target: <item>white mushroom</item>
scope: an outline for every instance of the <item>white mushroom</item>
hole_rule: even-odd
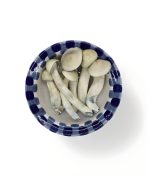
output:
[[[88,70],[91,76],[96,77],[102,76],[106,74],[110,71],[111,67],[111,63],[108,61],[100,59],[97,60],[90,66]]]
[[[90,66],[88,70],[91,76],[94,77],[93,82],[90,88],[89,89],[87,96],[86,101],[87,106],[96,112],[100,111],[98,110],[100,109],[96,107],[98,107],[96,103],[97,96],[98,96],[103,88],[104,84],[105,76],[103,75],[105,75],[110,71],[111,67],[111,65],[109,61],[106,61],[104,60],[99,59],[97,60]]]
[[[80,100],[84,103],[86,102],[86,99],[88,87],[89,83],[90,75],[87,69],[97,58],[98,57],[97,53],[94,50],[90,49],[86,49],[88,50],[84,50],[83,53],[82,68],[80,75],[78,86],[78,96]]]
[[[75,120],[79,120],[80,118],[76,112],[74,110],[72,106],[65,96],[61,91],[60,93],[62,101],[62,103],[66,111],[71,117],[71,118]],[[64,82],[67,88],[68,86],[68,81],[65,77]]]
[[[82,61],[82,50],[80,48],[74,47],[76,48],[71,48],[66,51],[65,52],[62,56],[61,59],[62,68],[66,71],[72,71],[78,68],[80,65]]]
[[[42,80],[47,81],[47,85],[50,96],[50,99],[51,105],[57,114],[61,114],[63,110],[63,107],[61,105],[61,99],[60,94],[54,83],[51,75],[45,70],[42,72]]]
[[[78,77],[78,73],[75,71],[68,72],[66,71],[62,71],[62,73],[65,77],[65,78],[69,80],[69,88],[75,97],[77,98],[77,91]],[[73,108],[76,113],[77,109],[77,107],[76,109],[74,105]]]
[[[77,81],[78,79],[78,73],[75,71],[62,71],[62,74],[70,81]]]
[[[84,114],[88,116],[92,116],[93,114],[92,110],[91,110],[85,105],[76,98],[73,94],[66,86],[60,76],[58,72],[56,63],[57,61],[56,59],[52,59],[48,61],[46,65],[46,68],[48,72],[52,75],[53,79],[54,80],[57,87],[60,91],[61,92],[63,93],[68,100],[69,101],[79,110]]]
[[[99,77],[95,77],[93,80],[93,82],[89,89],[86,100],[86,103],[88,107],[96,112],[100,111],[99,110],[99,108],[96,103],[97,96],[98,96],[103,88],[104,84],[105,76],[101,76]]]
[[[87,68],[96,60],[98,56],[95,50],[89,49],[87,49],[83,51],[83,58],[82,63],[82,67]]]

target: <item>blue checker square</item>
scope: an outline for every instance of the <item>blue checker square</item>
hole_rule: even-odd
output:
[[[96,130],[102,127],[104,125],[99,121],[101,120],[95,120],[92,124],[93,129]]]
[[[34,95],[32,91],[28,91],[27,90],[26,95],[27,100],[31,100],[34,99]]]
[[[46,61],[42,62],[42,64],[40,65],[43,69],[45,67],[46,63]]]
[[[35,71],[33,70],[37,67],[37,63],[35,61],[31,64],[30,69],[31,71]]]
[[[100,58],[103,54],[104,53],[102,49],[98,47],[96,47],[95,50],[97,53]]]
[[[44,125],[45,123],[46,122],[42,119],[38,118],[36,119],[38,120],[40,124]]]
[[[29,86],[33,85],[33,78],[31,76],[27,76],[26,81],[26,85]]]
[[[113,114],[113,113],[108,110],[104,113],[104,116],[106,120],[110,120],[112,118]]]
[[[88,128],[83,126],[79,127],[79,133],[80,135],[84,135],[88,134]]]
[[[42,60],[46,60],[45,59],[48,55],[47,51],[43,50],[45,51],[42,51],[39,55],[39,56]]]
[[[111,64],[111,66],[114,62],[112,58],[110,57],[106,57],[105,60],[109,61]]]
[[[71,124],[71,127],[76,128],[80,127],[79,126],[79,124],[73,124],[75,123]]]
[[[46,125],[45,124],[47,121],[47,119],[43,116],[42,115],[38,117],[37,119],[42,125]]]
[[[66,41],[66,48],[71,48],[75,47],[75,43],[72,39],[71,41]]]
[[[43,121],[47,122],[47,118],[46,120],[45,116],[41,115],[40,117]]]
[[[59,127],[58,125],[52,124],[50,128],[51,131],[55,133],[58,131]]]
[[[120,72],[121,71],[117,70],[117,74],[120,78],[121,74],[120,76]]]
[[[114,70],[111,74],[113,78],[118,79],[120,76],[120,72],[118,70]]]
[[[39,107],[38,109],[37,105],[31,105],[30,108],[33,114],[35,114],[39,112]]]
[[[48,129],[53,132],[65,136],[82,136],[98,130],[106,124],[113,116],[118,106],[119,106],[122,92],[122,85],[121,76],[119,71],[114,61],[104,50],[97,46],[85,41],[68,40],[68,41],[59,42],[52,45],[41,52],[32,63],[29,69],[25,82],[25,93],[27,101],[31,111],[36,118],[39,122],[41,124]],[[42,94],[41,94],[43,90],[40,86],[41,82],[40,80],[40,76],[45,66],[48,59],[51,59],[57,56],[57,54],[63,54],[66,50],[70,48],[75,48],[73,47],[78,47],[83,50],[88,49],[92,49],[96,51],[98,55],[101,59],[106,60],[110,62],[112,67],[110,71],[107,75],[108,81],[105,83],[108,84],[107,96],[105,101],[103,105],[100,104],[100,108],[102,106],[99,113],[94,115],[94,116],[89,118],[80,116],[81,120],[77,121],[71,119],[67,121],[65,117],[63,121],[64,114],[61,114],[61,118],[57,118],[55,113],[50,112],[44,107]],[[103,93],[105,94],[105,89]]]
[[[95,124],[92,125],[94,130],[96,131],[96,130],[100,129],[103,125],[103,123],[102,122],[98,122],[94,125]]]
[[[115,84],[113,87],[113,91],[116,92],[122,92],[122,85],[118,84]]]
[[[85,122],[85,126],[86,126],[92,123],[92,122],[93,121],[89,120]]]
[[[54,52],[57,52],[61,50],[61,46],[60,43],[57,43],[51,46],[51,47]]]
[[[86,49],[90,49],[91,47],[90,43],[85,42],[81,42],[80,46],[81,48],[81,49],[85,50]]]
[[[72,134],[72,128],[70,127],[64,127],[63,131],[63,135],[66,136],[71,136]]]
[[[113,98],[111,101],[111,105],[115,107],[117,107],[119,105],[120,101],[120,99],[118,98]]]

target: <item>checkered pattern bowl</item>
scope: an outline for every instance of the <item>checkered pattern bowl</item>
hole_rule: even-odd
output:
[[[26,97],[29,107],[31,111],[39,122],[45,127],[51,131],[65,136],[80,136],[88,134],[95,131],[99,129],[103,126],[111,119],[113,115],[120,103],[122,88],[120,73],[114,61],[105,51],[98,47],[94,45],[87,42],[70,40],[70,41],[61,42],[54,44],[40,53],[31,65],[28,72],[26,79],[25,89]],[[100,112],[92,117],[84,117],[84,115],[80,114],[81,119],[79,122],[74,120],[70,118],[66,112],[64,112],[58,116],[53,110],[50,104],[49,96],[47,88],[46,83],[41,80],[41,73],[44,68],[46,64],[46,61],[62,54],[68,49],[74,47],[78,47],[82,49],[82,50],[87,49],[94,49],[97,53],[100,58],[106,60],[110,61],[112,66],[110,72],[106,75],[106,79],[105,83],[104,88],[99,96],[98,100],[98,104],[100,107]]]

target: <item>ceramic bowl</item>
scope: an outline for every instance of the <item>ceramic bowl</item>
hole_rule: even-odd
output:
[[[61,42],[54,44],[46,49],[40,53],[30,66],[26,79],[25,89],[26,91],[26,98],[28,102],[30,110],[41,124],[52,132],[66,136],[80,136],[88,134],[95,131],[99,129],[103,126],[111,119],[120,103],[122,88],[120,73],[113,59],[102,49],[90,43],[83,41],[77,41],[71,40],[67,41]],[[66,50],[74,47],[78,47],[82,49],[82,50],[91,48],[95,50],[100,58],[106,60],[110,62],[112,66],[110,72],[106,76],[105,85],[97,100],[97,102],[100,108],[100,112],[92,117],[85,117],[81,113],[79,114],[81,118],[78,122],[70,118],[68,114],[64,111],[61,115],[57,115],[53,110],[50,104],[50,100],[48,90],[45,82],[41,80],[41,74],[45,67],[46,61],[55,57],[55,56],[59,56],[63,54]]]

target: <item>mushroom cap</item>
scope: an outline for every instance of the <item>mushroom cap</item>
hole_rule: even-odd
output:
[[[88,70],[90,75],[94,77],[97,77],[102,76],[106,74],[110,71],[111,67],[111,63],[108,61],[99,59],[97,60],[90,66]]]
[[[66,52],[62,55],[61,60],[61,62],[62,66],[65,71],[72,71],[78,68],[80,65],[82,61],[82,50],[80,48],[74,47],[76,48],[71,48],[65,51]]]
[[[97,52],[91,49],[87,49],[83,51],[83,58],[82,63],[82,67],[86,68],[90,66],[98,57],[97,53],[95,53]]]
[[[47,81],[52,81],[53,79],[51,75],[46,71],[48,70],[45,70],[43,71],[41,77],[42,75],[42,80]]]
[[[78,79],[78,73],[75,71],[67,72],[69,71],[62,71],[62,73],[65,77],[67,79],[70,81],[77,81]]]
[[[56,62],[59,60],[56,59],[51,59],[47,61],[46,66],[46,70],[47,70],[50,75],[54,69],[55,65],[56,67]]]

